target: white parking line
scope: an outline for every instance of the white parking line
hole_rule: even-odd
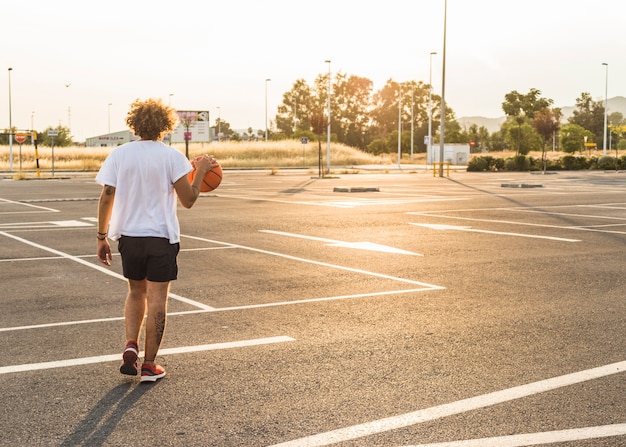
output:
[[[12,204],[32,208],[36,209],[38,211],[20,211],[0,212],[0,214],[6,215],[9,214],[22,214],[38,212],[44,211],[47,212],[60,212],[60,210],[46,207],[39,206],[27,203],[19,202],[6,199],[0,198],[0,204]]]
[[[424,227],[436,230],[451,230],[473,232],[478,233],[499,235],[519,237],[543,239],[566,242],[581,242],[577,239],[570,239],[557,237],[536,235],[519,233],[505,232],[486,230],[475,229],[471,227],[467,226],[446,225],[438,224],[423,224],[410,222],[409,225]]]
[[[80,264],[99,271],[113,277],[126,281],[127,280],[123,276],[104,267],[84,260],[79,257],[71,255],[55,249],[39,244],[3,231],[0,231],[0,236],[5,236],[34,247],[57,255],[69,260],[71,260]],[[202,303],[188,299],[172,293],[170,292],[169,297],[189,304],[204,310],[212,310],[212,307]]]
[[[296,339],[285,336],[278,336],[265,338],[219,343],[160,349],[159,356],[205,351],[236,348],[254,346],[292,341]],[[66,367],[108,362],[121,360],[121,354],[117,354],[89,357],[37,363],[0,367],[0,375],[13,373]],[[139,356],[143,357],[144,353],[140,351]]]
[[[319,447],[356,439],[439,419],[445,417],[479,409],[545,392],[626,371],[626,361],[619,362],[539,381],[458,401],[408,413],[339,429],[273,445],[272,447]]]
[[[626,435],[626,424],[614,424],[594,427],[589,427],[537,433],[532,433],[477,439],[437,443],[413,445],[403,447],[500,447],[504,446],[509,447],[523,447],[544,444],[602,438]]]

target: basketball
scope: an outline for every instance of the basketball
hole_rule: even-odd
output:
[[[218,165],[206,173],[201,184],[200,188],[200,192],[208,192],[212,191],[217,188],[220,184],[222,180],[222,168]],[[190,183],[192,182],[194,178],[196,173],[196,169],[194,169],[188,176]]]

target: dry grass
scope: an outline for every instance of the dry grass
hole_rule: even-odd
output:
[[[189,158],[206,153],[214,155],[224,168],[267,168],[274,169],[284,167],[318,167],[319,147],[316,141],[303,146],[299,141],[287,140],[275,142],[241,142],[193,143],[189,145]],[[97,171],[112,149],[108,148],[54,147],[54,169],[61,171]],[[371,164],[393,164],[398,157],[393,155],[375,156],[342,144],[331,143],[331,161],[333,166],[348,167]],[[30,171],[36,169],[36,160],[34,146],[23,145],[21,151],[21,169]],[[39,166],[42,171],[49,171],[52,167],[52,151],[50,147],[38,147]],[[8,171],[10,166],[8,146],[0,146],[0,170]],[[20,155],[19,146],[13,145],[13,170],[18,171],[20,167]],[[325,141],[322,145],[322,166],[326,165],[327,150]],[[420,163],[420,155],[423,164],[425,154],[416,154],[414,163]],[[177,149],[185,154],[185,144],[174,144]]]
[[[317,172],[319,160],[319,146],[317,142],[311,142],[303,147],[299,140],[286,140],[274,142],[241,142],[193,143],[189,146],[189,158],[208,152],[216,157],[224,168],[266,168],[271,170],[272,174],[276,174],[279,168],[296,167],[306,167]],[[73,147],[54,147],[54,169],[60,171],[94,172],[98,170],[112,148],[90,148],[73,146]],[[394,166],[397,162],[397,153],[375,156],[339,143],[331,143],[331,164],[336,172],[347,173],[359,173],[358,167],[365,165],[385,165]],[[25,171],[34,171],[36,167],[34,146],[23,145],[21,151],[21,168]],[[52,151],[50,147],[39,147],[38,152],[40,171],[52,171]],[[9,171],[9,146],[0,146],[0,171]],[[403,154],[402,164],[424,165],[426,161],[426,153],[415,153],[412,162],[407,154]],[[20,172],[20,151],[18,145],[13,145],[13,172]],[[496,152],[498,153],[472,154],[472,156],[488,155],[505,158],[514,156],[515,152]],[[326,142],[321,143],[321,163],[324,168],[327,163],[327,151]],[[550,151],[546,153],[548,159],[559,159],[564,153]],[[177,149],[185,154],[185,144],[175,144]],[[528,155],[535,158],[541,158],[541,152],[533,152]]]

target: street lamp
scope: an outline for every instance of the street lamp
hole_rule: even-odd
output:
[[[8,92],[9,114],[9,159],[10,171],[13,172],[13,164],[12,145],[13,140],[12,117],[11,94],[11,73],[12,69],[10,66],[8,69]]]
[[[331,150],[330,146],[331,142],[331,68],[330,66],[331,60],[325,60],[325,63],[328,63],[328,108],[327,112],[328,116],[327,129],[327,172],[330,173],[331,161]]]
[[[606,67],[605,91],[604,112],[604,127],[603,148],[603,155],[606,156],[607,146],[607,138],[608,104],[608,63],[602,63],[602,65]]]
[[[34,145],[34,117],[35,111],[32,111],[31,114],[31,145]]]
[[[429,66],[429,103],[428,107],[429,111],[428,118],[428,133],[427,156],[427,163],[430,156],[431,158],[432,146],[432,56],[437,54],[437,52],[430,52],[429,57],[430,61]]]
[[[168,106],[172,107],[171,106],[171,99],[173,95],[174,97],[174,94],[170,93],[168,99]]]
[[[440,165],[439,176],[443,178],[444,167],[443,169],[444,147],[445,121],[445,79],[446,57],[446,37],[447,15],[447,0],[444,0],[444,18],[443,41],[442,68],[442,84],[441,107],[440,134],[440,155],[439,159]]]
[[[399,91],[398,114],[398,136],[397,157],[398,169],[401,165],[401,143],[402,121],[402,83],[399,83]]]
[[[272,80],[268,78],[266,79],[265,80],[265,142],[269,141],[268,140],[268,119],[267,114],[268,116],[267,107],[268,109],[267,102],[267,90],[268,82]]]
[[[108,132],[110,135],[111,131],[111,122],[110,117],[111,107],[112,103],[108,103]]]

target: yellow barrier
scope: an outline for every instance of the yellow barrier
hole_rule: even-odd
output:
[[[442,164],[446,166],[446,176],[449,177],[450,167],[450,162],[445,161],[447,162],[433,162],[433,176],[435,177],[437,173],[441,168]]]

